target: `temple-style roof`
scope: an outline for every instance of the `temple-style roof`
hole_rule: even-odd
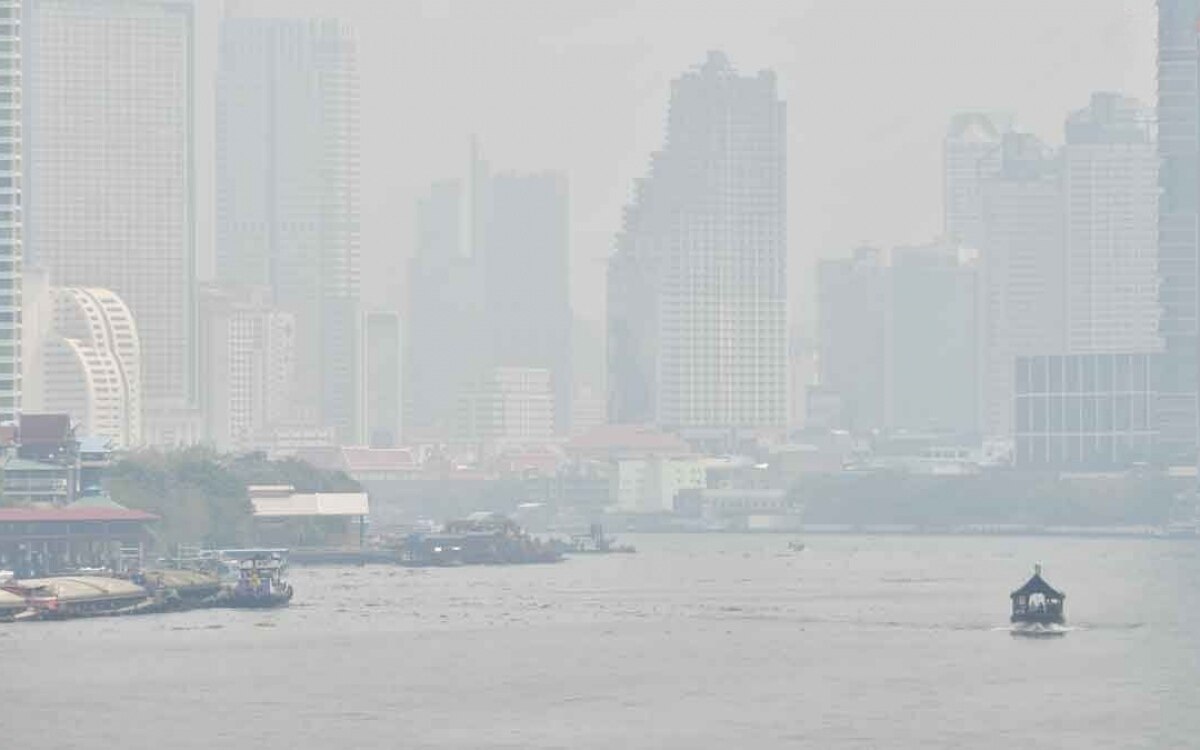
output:
[[[1034,594],[1041,594],[1049,598],[1065,599],[1065,594],[1051,587],[1042,577],[1040,571],[1040,566],[1038,566],[1035,573],[1023,586],[1012,593],[1010,597],[1014,599],[1020,597],[1028,597]]]

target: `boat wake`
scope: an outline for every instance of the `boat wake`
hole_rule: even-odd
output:
[[[1048,638],[1061,637],[1077,628],[1056,624],[1030,623],[1018,623],[999,630],[1007,630],[1013,637],[1036,638]]]

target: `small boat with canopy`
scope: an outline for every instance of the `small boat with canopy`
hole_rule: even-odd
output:
[[[1065,622],[1064,609],[1065,593],[1054,588],[1043,579],[1041,565],[1036,565],[1034,575],[1022,586],[1011,593],[1011,622],[1021,627],[1021,633],[1036,632],[1040,634],[1059,634],[1063,632],[1059,627]]]

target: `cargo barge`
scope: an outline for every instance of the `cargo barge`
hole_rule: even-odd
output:
[[[21,598],[25,604],[25,610],[16,615],[15,619],[57,619],[131,613],[138,607],[152,602],[149,592],[143,587],[125,579],[96,576],[67,576],[50,578],[15,580],[6,582],[4,590]]]
[[[408,536],[399,545],[397,562],[403,566],[417,567],[475,565],[509,565],[559,562],[564,558],[559,545],[545,542],[526,533],[511,519],[492,512],[477,512],[464,519],[447,522],[441,532],[429,534],[415,533]]]

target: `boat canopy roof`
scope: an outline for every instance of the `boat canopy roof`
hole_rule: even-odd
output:
[[[127,580],[95,576],[64,576],[39,579],[26,579],[12,583],[10,591],[53,596],[63,599],[80,600],[146,596],[147,592],[144,588]]]
[[[0,610],[25,609],[25,599],[21,596],[4,590],[0,590]]]
[[[1027,598],[1032,595],[1036,594],[1040,594],[1048,598],[1065,599],[1065,594],[1055,589],[1051,586],[1041,577],[1040,569],[1020,588],[1013,592],[1010,596],[1014,599],[1021,597]]]

